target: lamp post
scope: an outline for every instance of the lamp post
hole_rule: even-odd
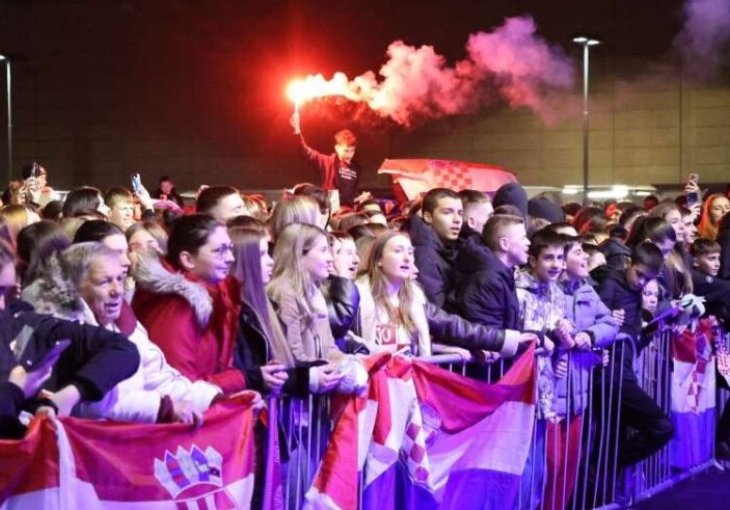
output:
[[[588,96],[589,68],[589,47],[600,44],[600,41],[584,36],[578,36],[573,39],[573,42],[583,47],[583,187],[584,203],[587,203],[588,199],[589,171],[589,119]]]
[[[7,161],[8,183],[12,178],[13,155],[12,153],[12,118],[11,85],[11,67],[9,58],[4,55],[0,55],[0,61],[5,61],[6,71],[7,95],[7,137],[8,163]]]

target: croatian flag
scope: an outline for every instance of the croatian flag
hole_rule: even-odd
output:
[[[408,200],[415,198],[420,193],[424,193],[434,188],[447,188],[457,191],[469,189],[493,193],[504,184],[518,181],[512,172],[496,165],[492,165],[451,160],[425,159],[385,159],[378,170],[379,174],[391,175],[392,180],[394,185],[398,185]]]
[[[33,419],[25,438],[20,441],[0,441],[0,509],[22,509],[39,508],[55,510],[93,509],[186,509],[225,510],[249,508],[253,489],[253,414],[250,404],[252,396],[249,392],[217,404],[206,413],[204,425],[199,429],[183,424],[157,425],[127,424],[66,418],[59,421],[56,432],[47,419]]]
[[[708,319],[702,319],[695,331],[687,329],[673,339],[672,406],[672,414],[676,432],[671,442],[671,461],[673,466],[682,469],[690,468],[713,458],[713,443],[715,427],[715,406],[716,384],[714,361],[711,346],[714,334],[712,324]]]
[[[381,355],[369,358],[370,383],[366,396],[341,399],[341,411],[336,418],[331,440],[307,498],[308,508],[357,509],[359,503],[358,480],[363,475],[362,508],[392,509],[415,508],[501,509],[512,507],[517,499],[521,475],[524,470],[534,426],[536,391],[533,347],[521,357],[498,383],[490,385],[463,377],[432,365],[400,356]]]

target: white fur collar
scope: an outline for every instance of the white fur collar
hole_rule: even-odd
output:
[[[180,272],[171,272],[165,269],[156,253],[149,251],[144,251],[137,254],[138,260],[134,276],[139,287],[158,294],[173,294],[183,297],[192,307],[200,326],[205,327],[208,323],[213,307],[212,298],[203,284],[190,281]]]

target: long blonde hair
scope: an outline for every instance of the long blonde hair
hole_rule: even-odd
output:
[[[270,220],[270,229],[273,240],[276,241],[286,227],[293,224],[305,224],[317,226],[320,214],[319,205],[313,198],[301,195],[287,197],[274,207]]]
[[[412,338],[417,335],[417,327],[410,313],[417,294],[416,285],[411,279],[405,279],[398,292],[399,306],[395,308],[387,298],[386,290],[388,285],[387,279],[380,264],[383,258],[385,248],[390,241],[397,237],[404,237],[410,241],[410,237],[405,233],[396,231],[390,231],[373,241],[364,265],[360,274],[367,277],[369,281],[373,300],[376,307],[385,310],[390,320],[397,326],[402,326]]]
[[[327,238],[327,232],[313,225],[295,223],[286,227],[280,232],[275,245],[274,254],[274,266],[272,278],[267,287],[267,292],[270,299],[277,304],[282,301],[283,296],[293,294],[299,309],[303,316],[305,324],[309,326],[314,322],[316,311],[314,300],[316,293],[320,291],[303,266],[303,258],[314,246],[321,237]]]

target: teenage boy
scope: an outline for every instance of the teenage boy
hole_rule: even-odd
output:
[[[407,229],[410,235],[414,249],[414,260],[419,272],[418,279],[428,299],[440,308],[444,308],[447,297],[455,286],[455,270],[454,265],[458,250],[457,241],[463,222],[463,210],[461,201],[455,191],[445,188],[434,188],[424,196],[420,216],[414,215],[409,218]]]
[[[538,375],[538,396],[537,417],[534,436],[535,446],[532,450],[522,478],[521,500],[527,502],[532,509],[542,500],[546,433],[548,420],[556,417],[554,405],[556,378],[565,376],[569,359],[564,351],[573,347],[574,343],[572,337],[570,324],[565,320],[566,298],[557,283],[564,269],[564,240],[561,235],[547,229],[536,231],[531,240],[528,252],[528,269],[518,273],[515,283],[520,313],[519,329],[537,332],[542,335],[546,344],[550,345],[552,337],[559,342],[563,352],[552,356],[541,356],[537,357]]]
[[[705,297],[705,304],[708,314],[714,316],[724,324],[726,331],[730,325],[730,281],[718,278],[721,250],[719,243],[705,239],[696,239],[691,247],[691,253],[694,259],[694,267],[692,271],[693,287],[696,295]],[[716,457],[726,460],[730,460],[730,405],[726,404],[716,430]],[[727,382],[724,377],[718,377],[718,384],[728,390]]]
[[[671,421],[658,405],[641,389],[633,367],[635,358],[645,346],[642,340],[642,291],[645,285],[657,276],[663,264],[662,254],[658,247],[648,240],[634,246],[631,252],[630,263],[624,270],[615,270],[609,273],[599,285],[598,294],[609,310],[623,310],[623,320],[616,338],[616,344],[607,376],[601,371],[594,372],[595,380],[593,385],[595,409],[610,413],[612,424],[600,419],[596,423],[604,425],[605,429],[595,437],[602,437],[608,433],[609,440],[603,444],[603,452],[617,451],[618,468],[630,466],[648,457],[663,447],[674,435],[674,427]],[[598,459],[598,448],[592,448],[592,470],[591,483],[595,483],[596,463]],[[625,434],[628,427],[634,430],[631,435]],[[610,488],[605,496],[612,494],[614,490]],[[608,405],[601,406],[602,401]]]
[[[510,215],[494,214],[487,222],[484,227],[481,240],[469,239],[460,249],[456,262],[458,274],[452,307],[458,314],[471,321],[504,329],[519,329],[520,313],[515,287],[514,272],[515,268],[527,263],[530,242],[526,234],[525,222],[522,217]]]
[[[724,322],[726,326],[730,326],[730,281],[719,278],[721,248],[717,242],[705,239],[697,239],[691,246],[691,254],[693,258],[693,264],[692,277],[694,293],[699,296],[705,297],[705,305],[709,314],[714,316]]]
[[[491,201],[487,195],[480,191],[469,189],[459,191],[458,195],[462,203],[464,221],[460,237],[465,239],[474,236],[481,237],[484,226],[490,217],[493,215],[494,211]]]
[[[354,159],[357,143],[356,137],[350,130],[344,129],[335,134],[335,140],[334,153],[327,155],[310,148],[306,143],[301,130],[301,122],[298,114],[293,114],[291,121],[295,136],[297,135],[306,159],[318,168],[322,176],[323,183],[322,187],[326,190],[339,190],[340,205],[352,206],[357,195],[358,186],[361,170],[360,166]]]
[[[567,449],[555,445],[580,445],[583,415],[588,405],[591,372],[596,365],[602,361],[602,353],[596,353],[596,348],[606,348],[613,343],[619,328],[619,323],[594,290],[589,274],[589,255],[584,250],[580,238],[564,235],[565,249],[565,269],[558,283],[566,299],[565,317],[572,325],[575,345],[570,354],[567,377],[557,379],[555,389],[555,412],[564,419],[548,426],[547,473],[545,500],[553,502],[553,508],[563,508],[565,502],[570,501],[576,479],[579,461],[577,448]]]

